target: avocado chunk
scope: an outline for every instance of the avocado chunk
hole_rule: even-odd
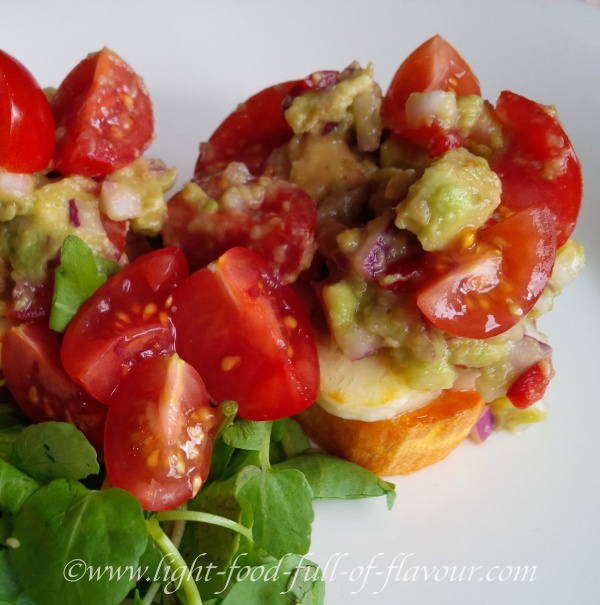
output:
[[[426,251],[441,250],[451,244],[463,229],[475,230],[485,224],[500,203],[501,185],[499,177],[490,169],[485,159],[474,155],[464,148],[450,150],[434,161],[424,172],[421,178],[410,187],[407,197],[397,206],[396,227],[407,229],[415,234]]]

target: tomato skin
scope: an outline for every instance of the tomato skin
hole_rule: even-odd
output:
[[[220,125],[214,132],[207,143],[203,144],[195,166],[194,175],[196,179],[223,169],[226,165],[233,161],[243,162],[254,176],[262,173],[267,159],[271,152],[291,138],[293,133],[284,116],[282,106],[291,90],[302,81],[292,80],[269,87],[252,96],[236,108]]]
[[[317,217],[316,205],[309,195],[293,184],[281,181],[266,181],[264,176],[260,188],[251,200],[245,195],[239,197],[244,206],[232,208],[224,201],[228,189],[206,183],[203,187],[215,200],[220,198],[218,210],[206,210],[198,204],[187,202],[182,192],[175,195],[167,204],[168,212],[163,231],[164,244],[180,246],[186,256],[192,272],[215,260],[229,248],[239,246],[251,249],[267,259],[278,280],[282,283],[291,283],[298,277],[299,273],[310,265],[315,246],[314,239]],[[257,184],[253,179],[246,191]],[[258,231],[260,237],[254,237]],[[215,180],[223,180],[222,176]]]
[[[557,248],[564,244],[574,229],[580,209],[583,191],[581,167],[570,141],[557,119],[542,106],[535,102],[509,91],[503,91],[497,101],[496,114],[503,127],[503,135],[506,140],[504,148],[493,153],[489,160],[490,166],[499,176],[502,182],[502,204],[515,211],[530,207],[548,206],[554,215],[557,237]]]
[[[232,399],[238,402],[238,416],[251,420],[271,420],[291,415],[305,408],[315,400],[319,386],[318,358],[308,316],[300,300],[290,287],[278,284],[272,276],[265,260],[257,254],[242,248],[231,248],[213,264],[194,273],[173,294],[172,316],[176,329],[176,349],[179,355],[193,365],[203,378],[211,399],[216,402]]]
[[[525,409],[542,399],[549,384],[551,377],[551,373],[545,372],[542,365],[542,362],[538,362],[519,375],[507,390],[507,397],[516,408],[521,409]]]
[[[222,122],[209,139],[208,143],[202,143],[193,176],[196,180],[221,171],[232,161],[244,163],[252,174],[257,176],[265,171],[266,163],[271,153],[292,138],[293,132],[285,118],[284,112],[291,103],[294,97],[311,90],[318,90],[337,83],[338,72],[331,69],[312,73],[304,79],[286,81],[266,88],[255,94],[242,103]]]
[[[106,425],[105,440],[105,464],[110,484],[127,490],[139,499],[146,510],[168,510],[183,504],[197,493],[209,472],[213,429],[217,422],[218,414],[209,404],[205,387],[198,373],[175,354],[171,356],[150,357],[141,361],[128,373],[111,398]]]
[[[107,404],[112,393],[126,372],[142,358],[155,355],[171,355],[174,350],[174,330],[168,315],[171,294],[174,288],[188,277],[187,264],[182,252],[178,248],[170,247],[157,250],[140,257],[109,278],[80,308],[65,331],[61,354],[63,365],[70,376],[97,399]]]
[[[52,110],[56,124],[57,136],[54,158],[55,168],[64,174],[78,174],[90,177],[102,176],[125,166],[141,156],[151,143],[154,135],[154,121],[152,104],[144,83],[131,67],[115,53],[105,47],[98,52],[88,55],[68,74],[58,88],[51,102]]]
[[[103,447],[104,432],[107,410],[106,406],[94,399],[70,378],[63,368],[60,357],[60,339],[58,333],[50,330],[44,322],[29,322],[10,328],[2,339],[2,368],[8,388],[17,403],[32,422],[55,421],[63,421],[72,423],[80,429],[101,455]]]
[[[0,50],[0,167],[9,172],[20,173],[32,173],[46,169],[49,165],[52,158],[54,147],[54,122],[50,106],[41,88],[29,70],[17,60],[6,52]]]
[[[417,289],[417,305],[431,323],[440,329],[454,335],[472,338],[486,338],[504,332],[517,323],[533,306],[546,286],[555,261],[556,241],[551,212],[546,208],[529,208],[512,215],[500,222],[477,232],[477,244],[464,250],[432,252],[425,255],[421,269],[426,276],[423,282]]]
[[[455,93],[457,97],[472,94],[481,95],[479,81],[467,63],[453,47],[438,34],[422,44],[405,59],[394,75],[382,102],[382,115],[385,125],[395,133],[403,136],[420,146],[429,147],[434,157],[445,151],[463,143],[455,132],[445,132],[436,124],[416,129],[409,126],[406,117],[406,103],[412,92],[427,92],[438,90]]]

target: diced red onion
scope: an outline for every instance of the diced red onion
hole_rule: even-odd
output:
[[[68,205],[68,209],[69,221],[72,225],[76,227],[80,227],[81,223],[80,222],[78,209],[77,204],[75,199],[70,199]]]
[[[510,354],[509,362],[516,376],[520,374],[527,369],[540,361],[551,357],[552,351],[550,345],[533,336],[526,334],[520,340],[516,342]]]
[[[474,441],[481,444],[494,432],[495,426],[495,422],[489,405],[486,405],[478,420],[472,428],[469,436]]]
[[[140,215],[142,211],[142,199],[139,192],[131,188],[115,182],[109,181],[104,181],[102,185],[101,194],[101,211],[113,220],[120,221],[134,218]]]
[[[0,171],[0,192],[17,197],[22,197],[33,191],[34,185],[34,181],[32,175],[27,174],[13,173]]]

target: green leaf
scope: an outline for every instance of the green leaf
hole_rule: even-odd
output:
[[[22,426],[29,423],[19,407],[14,402],[4,402],[0,404],[0,429],[11,428],[18,426]]]
[[[83,434],[75,426],[65,422],[46,422],[27,426],[13,444],[11,462],[18,468],[24,471],[41,483],[46,483],[54,479],[61,478],[78,480],[99,472],[100,468],[97,459],[96,451]]]
[[[284,556],[275,562],[251,568],[242,568],[237,574],[238,581],[233,585],[221,605],[292,605],[324,605],[324,582],[319,568],[314,564],[297,555],[290,554]]]
[[[318,450],[311,450],[274,466],[278,469],[297,469],[303,473],[311,486],[315,499],[351,499],[382,496],[387,496],[388,508],[392,507],[395,497],[394,485],[380,478],[370,471],[343,459],[335,457]]]
[[[247,467],[238,479],[238,496],[246,500],[252,508],[253,519],[252,530],[254,541],[267,552],[278,559],[288,553],[304,554],[309,550],[311,538],[311,525],[314,519],[314,512],[312,504],[312,491],[304,475],[296,469],[279,469]]]
[[[107,259],[96,259],[91,250],[84,241],[74,235],[70,235],[65,238],[61,250],[61,261],[55,272],[55,281],[49,325],[54,331],[63,332],[83,302],[88,298],[107,280],[108,276],[118,271],[118,265]]]
[[[238,533],[226,528],[206,523],[188,522],[179,548],[180,552],[190,568],[207,569],[210,564],[221,570],[226,570],[241,551],[249,552],[251,546]],[[193,500],[188,503],[188,510],[217,514],[236,522],[243,523],[245,514],[235,496],[236,476],[226,481],[216,481],[204,487]],[[226,586],[227,574],[202,572],[194,575],[202,598],[221,593]]]
[[[238,419],[235,423],[227,428],[223,434],[223,441],[230,446],[241,449],[258,451],[262,449],[266,439],[269,439],[271,422],[255,422],[242,419]]]
[[[88,491],[80,482],[58,479],[39,489],[27,499],[16,516],[13,537],[19,547],[9,549],[9,560],[19,582],[37,605],[79,605],[84,602],[99,605],[113,605],[121,602],[136,582],[132,578],[138,570],[139,560],[147,545],[148,535],[143,512],[138,501],[124,490],[113,488],[102,491]]]
[[[33,479],[6,461],[0,458],[0,511],[6,512],[14,514],[20,509],[25,501],[39,488],[39,484]]]

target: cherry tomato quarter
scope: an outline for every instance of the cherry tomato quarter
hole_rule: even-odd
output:
[[[170,297],[175,287],[184,281],[188,274],[187,264],[181,250],[169,246],[141,256],[108,279],[90,298],[85,301],[69,324],[64,335],[61,357],[65,368],[71,377],[96,398],[107,404],[115,388],[133,365],[143,358],[158,355],[171,355],[174,351],[174,330],[169,317]]]
[[[54,160],[55,168],[65,174],[78,174],[91,177],[102,176],[121,168],[140,157],[152,142],[154,134],[154,121],[152,104],[143,80],[129,65],[115,53],[106,47],[89,55],[68,74],[59,86],[51,102],[57,133]]]
[[[239,416],[251,420],[270,420],[289,416],[305,408],[315,400],[319,385],[319,370],[317,354],[308,316],[299,299],[289,285],[280,285],[273,277],[265,260],[260,255],[242,248],[231,248],[215,262],[191,275],[173,294],[172,316],[176,329],[176,351],[194,367],[204,379],[209,395],[213,401],[236,400]]]
[[[302,81],[296,80],[278,84],[267,88],[250,97],[228,116],[215,131],[207,143],[203,143],[195,168],[195,177],[200,178],[215,171],[220,171],[229,163],[233,161],[243,162],[254,175],[262,173],[267,159],[271,152],[291,138],[293,133],[284,116],[282,106],[290,91]]]
[[[564,244],[574,229],[580,209],[583,189],[581,167],[570,141],[552,110],[517,94],[506,91],[501,93],[496,106],[496,114],[502,125],[505,142],[503,148],[493,153],[489,160],[490,166],[500,177],[502,184],[502,204],[515,211],[530,207],[548,206],[553,214],[557,237],[557,248]]]
[[[472,94],[480,95],[479,81],[467,63],[451,45],[440,36],[436,35],[425,42],[410,54],[398,68],[384,97],[382,107],[382,115],[385,125],[395,133],[403,136],[415,143],[430,149],[434,156],[450,148],[463,144],[456,132],[448,132],[437,123],[416,127],[410,126],[407,120],[406,105],[412,93],[424,93],[434,91],[453,92],[457,97]]]
[[[197,493],[207,476],[210,465],[213,427],[217,424],[218,412],[209,406],[206,390],[198,373],[177,355],[152,357],[141,361],[130,371],[111,397],[105,432],[105,460],[108,479],[111,485],[125,489],[137,497],[146,510],[168,510],[183,504]]]
[[[516,408],[521,409],[525,409],[542,399],[549,384],[552,377],[551,365],[548,369],[549,364],[542,361],[535,364],[528,368],[516,378],[507,391],[507,397]]]
[[[31,173],[43,170],[49,166],[54,151],[54,122],[50,106],[43,91],[29,70],[12,56],[0,50],[0,168],[13,173]]]
[[[163,241],[168,245],[176,245],[184,251],[192,272],[215,260],[229,248],[239,246],[253,250],[267,259],[277,279],[283,283],[293,282],[303,270],[310,265],[315,247],[314,236],[317,218],[316,205],[310,196],[301,189],[290,183],[261,178],[236,186],[215,187],[211,182],[204,184],[203,190],[210,192],[211,200],[204,204],[188,199],[182,191],[169,200],[167,218],[163,230]],[[210,181],[226,182],[226,171],[222,176],[210,177]],[[219,200],[216,208],[213,200]]]
[[[107,407],[96,400],[70,378],[62,366],[60,355],[60,337],[43,322],[29,322],[10,328],[2,339],[2,368],[8,388],[18,405],[32,422],[55,421],[69,422],[80,429],[100,454],[102,454]]]
[[[417,304],[426,317],[438,328],[453,335],[475,338],[485,338],[504,332],[517,323],[533,306],[546,286],[554,264],[556,248],[556,242],[552,216],[548,208],[529,208],[521,211],[492,226],[479,231],[475,245],[463,250],[432,252],[425,255],[422,267],[426,277],[417,292]]]

